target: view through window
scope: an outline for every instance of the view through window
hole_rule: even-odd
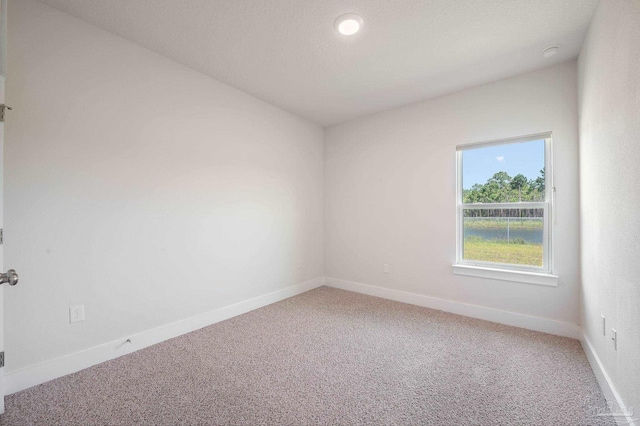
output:
[[[458,147],[458,230],[458,263],[499,266],[516,269],[550,270],[549,259],[550,248],[549,203],[547,151],[550,143],[550,135]]]

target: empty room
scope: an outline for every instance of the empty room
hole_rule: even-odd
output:
[[[640,223],[635,212],[640,205],[640,0],[0,0],[0,309],[0,425],[640,425]]]

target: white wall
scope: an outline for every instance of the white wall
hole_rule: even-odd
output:
[[[580,109],[580,171],[581,187],[582,325],[598,356],[625,404],[635,408],[635,419],[640,413],[640,245],[640,222],[638,214],[640,210],[640,49],[640,0],[608,0],[600,3],[581,53],[579,63]],[[616,351],[611,340],[611,327],[618,330],[618,347]],[[606,315],[607,335],[603,335],[600,314]]]
[[[578,230],[577,101],[576,62],[570,62],[328,128],[325,137],[325,269],[327,277],[356,282],[577,324],[578,320]],[[554,135],[555,180],[557,189],[557,222],[555,226],[555,271],[560,278],[558,288],[452,275],[452,265],[455,260],[455,175],[455,145],[551,131]],[[391,274],[383,274],[383,263],[391,264]]]
[[[322,276],[323,272],[323,132],[322,128],[33,0],[10,1],[7,101],[14,109],[6,126],[5,167],[5,265],[20,272],[20,284],[6,292],[5,302],[7,367],[8,372]],[[84,303],[87,321],[69,325],[68,307]]]

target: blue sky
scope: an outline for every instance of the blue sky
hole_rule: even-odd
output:
[[[529,179],[534,179],[539,176],[539,172],[544,166],[544,139],[526,142],[491,146],[463,151],[463,189],[469,189],[476,183],[484,184],[491,176],[500,171],[505,171],[512,177],[521,173]]]

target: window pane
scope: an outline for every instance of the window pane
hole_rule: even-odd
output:
[[[526,201],[545,201],[545,180],[544,176],[545,160],[545,141],[542,139],[533,141],[489,146],[462,151],[462,203],[500,203]]]
[[[544,209],[464,209],[463,214],[463,256],[464,260],[542,267],[544,255],[543,250],[544,226]]]

